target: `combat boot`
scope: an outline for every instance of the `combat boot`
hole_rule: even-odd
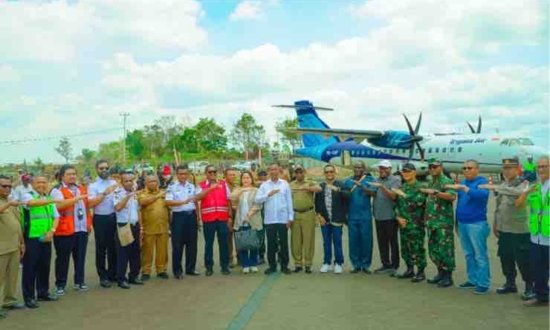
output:
[[[499,294],[515,293],[518,291],[516,285],[513,281],[509,281],[507,280],[505,284],[502,286],[496,289],[496,293]]]
[[[410,278],[414,277],[414,270],[413,266],[407,266],[407,270],[403,273],[396,276],[399,279],[403,279]]]
[[[438,268],[438,274],[432,278],[427,280],[427,283],[432,284],[437,284],[441,281],[442,277],[442,270]]]
[[[446,270],[442,271],[442,279],[438,282],[437,286],[442,288],[449,287],[453,285],[454,284],[452,278],[452,272],[450,271],[444,271]]]
[[[411,280],[411,282],[417,283],[425,280],[426,277],[425,276],[424,269],[418,269],[417,273],[416,274]]]

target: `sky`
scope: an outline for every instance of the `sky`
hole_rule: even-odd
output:
[[[128,112],[128,129],[140,128],[163,116],[174,116],[179,123],[193,124],[201,117],[213,117],[229,130],[242,113],[249,112],[264,126],[271,142],[278,138],[273,126],[276,121],[294,116],[293,110],[270,108],[274,104],[290,104],[298,100],[310,100],[316,105],[335,108],[334,112],[320,114],[331,127],[362,129],[407,129],[401,113],[416,118],[421,111],[424,119],[419,133],[467,131],[466,120],[475,123],[479,114],[483,117],[483,132],[527,136],[546,149],[549,145],[549,68],[548,1],[434,0],[286,0],[244,1],[140,0],[0,1],[0,143],[0,163],[31,162],[38,158],[46,162],[62,163],[64,159],[54,150],[61,136],[70,136],[75,157],[82,148],[97,149],[100,143],[120,139],[123,134],[121,113]]]

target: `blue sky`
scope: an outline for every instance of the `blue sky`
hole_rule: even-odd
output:
[[[486,131],[532,136],[538,144],[548,147],[548,2],[543,0],[513,1],[360,0],[350,1],[179,1],[83,0],[79,1],[0,1],[0,44],[7,46],[0,48],[0,89],[3,141],[58,136],[121,126],[119,112],[130,112],[129,126],[140,127],[162,116],[173,115],[182,123],[194,123],[199,117],[212,116],[229,128],[244,111],[251,112],[266,127],[270,141],[276,137],[272,122],[293,115],[270,109],[270,105],[308,99],[319,105],[335,107],[338,111],[324,116],[330,126],[346,128],[405,129],[400,113],[416,115],[423,110],[425,120],[422,128],[424,132],[465,130],[465,120],[474,121],[481,113]],[[54,150],[57,139],[23,144],[0,143],[0,164],[40,158],[49,162],[62,162]],[[97,148],[99,143],[120,138],[122,131],[114,131],[72,139],[75,157],[82,148]]]

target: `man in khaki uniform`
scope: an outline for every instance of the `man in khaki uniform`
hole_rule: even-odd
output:
[[[164,279],[168,278],[167,270],[168,256],[168,245],[169,211],[164,198],[166,193],[159,189],[159,181],[157,176],[153,175],[148,175],[145,180],[145,189],[138,197],[138,201],[141,207],[141,223],[143,230],[143,238],[141,250],[141,266],[142,280],[146,280],[150,279],[151,271],[151,266],[153,262],[153,256],[155,251],[155,264],[157,276]]]
[[[17,286],[17,282],[19,271],[19,262],[24,252],[25,248],[19,217],[18,201],[7,201],[12,187],[11,179],[5,176],[0,176],[0,292],[4,292],[0,297],[0,318],[6,318],[6,313],[4,309],[16,309],[23,308],[24,304],[18,303],[16,296]]]
[[[305,265],[306,272],[310,273],[314,254],[315,238],[315,231],[316,219],[314,205],[314,193],[321,191],[321,187],[312,181],[305,179],[305,170],[302,165],[296,165],[294,172],[296,179],[289,184],[292,192],[293,206],[296,220],[292,222],[291,229],[291,250],[295,265],[295,272],[300,272]]]

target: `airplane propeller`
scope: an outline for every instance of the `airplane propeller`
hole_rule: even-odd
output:
[[[467,123],[470,129],[472,134],[480,134],[481,132],[482,124],[482,120],[480,115],[478,118],[478,122],[477,129],[474,129],[472,125],[468,122]]]
[[[321,107],[316,106],[312,106],[313,109],[319,111],[334,111],[334,109],[333,108]],[[272,105],[272,107],[281,108],[291,108],[293,109],[298,108],[298,106],[294,105]],[[305,106],[300,106],[300,107],[304,107]]]
[[[406,122],[411,137],[409,142],[413,142],[409,150],[409,160],[412,159],[413,155],[414,155],[415,147],[418,148],[421,158],[422,162],[424,159],[424,148],[423,150],[419,143],[423,138],[422,136],[418,135],[422,119],[422,113],[420,113],[416,126],[414,130],[408,118],[404,113],[403,116]]]

